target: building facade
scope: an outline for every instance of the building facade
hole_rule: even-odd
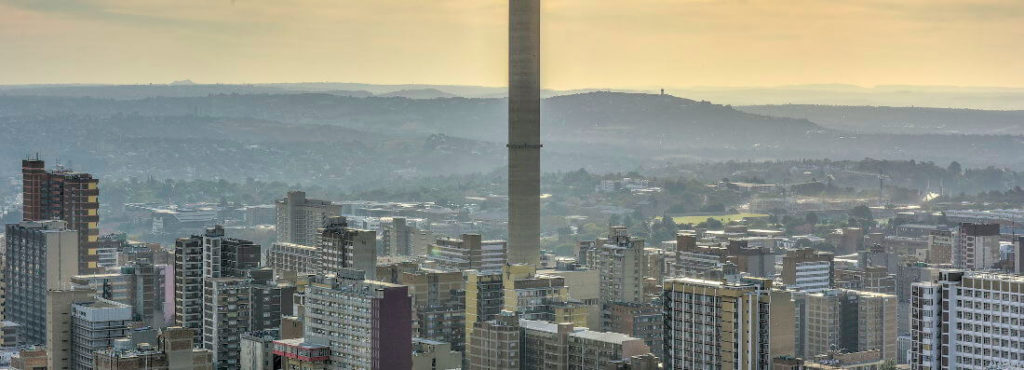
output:
[[[378,281],[347,279],[330,274],[314,277],[305,290],[305,339],[308,343],[330,347],[331,361],[335,369],[405,369],[411,367],[412,339],[412,304],[407,287]]]
[[[79,235],[76,231],[67,229],[67,222],[59,220],[50,221],[24,221],[18,224],[8,224],[5,229],[5,252],[3,276],[6,287],[5,294],[4,315],[5,319],[22,325],[21,339],[26,344],[39,345],[45,343],[45,335],[48,321],[42,308],[47,306],[47,292],[53,290],[68,289],[72,276],[78,274],[80,265],[77,260]]]
[[[374,281],[376,274],[376,231],[359,229],[349,227],[347,220],[343,217],[337,216],[327,220],[325,226],[321,229],[320,242],[322,273],[337,274],[344,269],[351,269],[363,271],[366,279]]]
[[[912,369],[1011,369],[1024,368],[1024,298],[1024,277],[1017,275],[951,270],[941,271],[935,281],[912,284],[911,317],[911,339],[910,364]]]
[[[439,268],[451,271],[462,271],[471,269],[481,271],[500,271],[507,261],[506,250],[506,242],[498,240],[482,240],[480,234],[462,234],[461,239],[445,238],[437,239],[435,243],[430,245],[428,251],[428,257],[435,262]]]
[[[341,206],[328,201],[306,198],[305,192],[299,191],[289,191],[286,197],[275,202],[276,212],[276,222],[277,241],[296,244],[314,246],[319,243],[319,230],[330,217],[341,216]]]
[[[87,274],[100,272],[99,259],[99,200],[98,179],[87,173],[74,172],[63,168],[47,171],[43,160],[22,160],[23,186],[23,219],[29,221],[64,220],[67,224],[67,228],[78,232],[77,256],[73,259],[79,264],[78,268],[81,273]]]
[[[760,279],[749,279],[733,282],[680,278],[667,280],[664,286],[665,333],[664,338],[664,369],[764,369],[769,367],[771,359],[780,355],[793,354],[795,343],[794,332],[790,330],[772,330],[772,328],[795,328],[793,305],[788,293],[771,289],[771,281]]]

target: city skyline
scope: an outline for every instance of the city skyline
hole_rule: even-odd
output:
[[[312,0],[286,6],[237,1],[193,3],[149,2],[144,4],[114,0],[44,3],[13,0],[0,2],[0,40],[11,54],[0,59],[0,68],[18,72],[0,76],[0,84],[69,83],[162,83],[187,79],[205,83],[243,83],[337,81],[394,84],[410,83],[502,86],[505,79],[506,6],[501,2],[473,3],[463,0],[410,4],[393,0],[368,3],[339,4]],[[1010,62],[1024,56],[1015,41],[1024,36],[1024,3],[999,0],[960,0],[888,2],[860,0],[842,4],[813,0],[777,4],[755,1],[681,1],[643,0],[628,7],[613,3],[597,4],[573,0],[557,0],[544,3],[545,35],[542,44],[544,76],[542,87],[551,89],[684,87],[689,86],[775,86],[803,84],[1006,86],[1024,88],[1024,73]]]

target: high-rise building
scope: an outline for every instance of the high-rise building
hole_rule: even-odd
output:
[[[490,320],[499,314],[504,306],[504,295],[503,272],[482,272],[474,270],[468,270],[463,273],[465,283],[464,286],[466,291],[464,300],[465,304],[465,322],[466,328],[464,332],[466,344],[467,343],[476,323]]]
[[[772,290],[771,281],[760,279],[747,279],[737,282],[716,281],[687,278],[666,280],[664,287],[665,336],[664,365],[665,369],[767,369],[772,358],[782,355],[792,355],[795,349],[795,336],[793,330],[771,330],[775,328],[794,328],[794,306],[788,292]]]
[[[48,321],[42,308],[47,306],[48,290],[68,289],[70,285],[71,277],[79,273],[78,252],[79,235],[76,231],[67,229],[65,220],[51,220],[49,221],[24,221],[18,224],[7,224],[5,230],[5,253],[3,274],[6,285],[4,313],[5,319],[21,325],[21,340],[28,344],[44,344]]]
[[[930,230],[927,241],[928,249],[928,255],[927,262],[931,264],[948,264],[952,263],[953,233],[949,230]]]
[[[537,265],[540,259],[540,51],[540,0],[509,0],[509,91],[508,182],[509,200],[508,207],[509,263]]]
[[[992,268],[995,264],[1001,260],[1000,249],[1000,224],[985,224],[961,223],[955,231],[952,256],[954,268],[969,270],[983,270]]]
[[[72,350],[75,343],[73,336],[73,309],[75,304],[92,302],[96,301],[94,290],[88,289],[84,290],[48,290],[45,305],[41,311],[45,313],[46,326],[44,343],[48,353],[47,369],[70,369],[76,362]],[[41,309],[37,306],[36,310]]]
[[[412,224],[412,220],[403,217],[381,218],[381,237],[382,247],[381,252],[383,256],[422,256],[427,254],[429,245],[435,241],[436,239],[430,231],[420,229]]]
[[[797,341],[801,346],[797,350],[797,355],[806,358],[837,352],[851,353],[877,350],[883,360],[896,360],[897,352],[897,325],[892,325],[896,322],[897,310],[897,301],[895,295],[860,291],[836,289],[798,296],[797,302],[799,314]]]
[[[809,248],[788,252],[783,258],[782,280],[787,289],[813,293],[831,289],[834,285],[834,255],[827,252],[820,252]]]
[[[44,160],[22,160],[23,186],[23,219],[30,221],[61,220],[67,222],[67,228],[78,232],[77,258],[74,259],[79,265],[78,270],[84,274],[99,272],[99,221],[98,180],[89,174],[76,172],[61,168],[50,171],[46,171]]]
[[[309,343],[331,347],[331,361],[335,369],[406,369],[411,367],[412,339],[412,307],[408,287],[378,281],[349,279],[331,274],[314,277],[305,289],[305,340]]]
[[[291,243],[285,243],[280,242],[273,243],[266,256],[267,267],[271,268],[279,275],[291,274],[316,273],[321,271],[320,262],[321,254],[318,246],[310,246]]]
[[[71,322],[70,339],[72,344],[71,355],[72,369],[92,369],[94,362],[94,352],[112,347],[115,339],[124,338],[128,331],[128,325],[132,318],[132,307],[122,303],[100,299],[94,301],[74,303],[71,308]]]
[[[664,327],[663,305],[659,300],[650,303],[630,302],[611,302],[604,305],[603,314],[603,331],[618,333],[641,339],[650,348],[650,352],[661,359],[664,346]]]
[[[507,264],[506,247],[506,242],[499,240],[483,240],[479,234],[462,234],[461,239],[441,238],[429,246],[428,257],[436,263],[437,268],[453,271],[462,271],[471,269],[482,271],[499,271]]]
[[[175,258],[174,269],[175,310],[174,308],[175,325],[188,329],[195,335],[197,344],[202,333],[203,317],[202,309],[203,303],[203,236],[193,236],[189,238],[180,238],[176,240],[174,258]]]
[[[557,314],[556,310],[569,308],[579,315],[581,310],[586,308],[581,305],[568,307],[559,305],[569,301],[568,289],[565,285],[565,279],[559,276],[537,274],[534,265],[508,265],[504,270],[502,280],[504,287],[503,293],[504,299],[504,310],[516,313],[521,318],[534,320],[555,321]],[[578,322],[574,322],[575,325],[585,326],[586,322],[585,313]]]
[[[319,230],[330,217],[341,216],[341,206],[328,201],[306,198],[306,193],[301,191],[289,191],[285,198],[276,201],[276,225],[277,241],[282,242],[313,246],[317,245],[319,241]]]
[[[513,312],[503,311],[491,319],[478,321],[473,324],[473,334],[469,337],[467,357],[468,370],[518,370],[523,368],[521,364],[521,334],[519,317]]]
[[[939,273],[939,278],[932,282],[921,282],[912,284],[910,365],[912,369],[1024,369],[1024,317],[1024,277],[1018,275],[948,270]]]
[[[463,352],[465,339],[465,283],[461,272],[418,271],[404,273],[400,275],[397,283],[408,287],[413,300],[414,324],[416,335],[421,338],[446,342],[451,344],[451,349]]]
[[[366,279],[374,281],[376,274],[376,231],[359,229],[349,227],[345,217],[337,216],[327,220],[320,234],[321,265],[322,273],[337,274],[344,269],[362,270]]]
[[[625,226],[615,226],[610,228],[608,238],[597,240],[593,261],[600,276],[600,283],[601,303],[616,302],[640,302],[645,301],[643,285],[647,267],[644,249],[644,240],[630,237]]]
[[[651,353],[650,349],[641,339],[618,333],[601,332],[575,327],[570,323],[557,324],[544,321],[520,320],[522,351],[522,369],[560,369],[601,370],[613,363],[637,356]]]
[[[258,268],[261,256],[260,246],[249,241],[225,237],[223,226],[208,228],[202,236],[194,235],[189,238],[180,238],[175,243],[175,319],[176,325],[196,330],[197,336],[197,344],[203,342],[204,328],[204,303],[205,293],[208,289],[207,282],[219,278],[243,278],[246,270]]]

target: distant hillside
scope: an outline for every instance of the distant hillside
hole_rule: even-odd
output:
[[[13,134],[0,137],[0,153],[11,159],[39,151],[50,157],[79,157],[112,176],[219,177],[267,176],[266,180],[299,181],[343,181],[354,186],[402,176],[472,172],[503,167],[507,134],[507,103],[505,99],[434,98],[425,99],[373,96],[356,97],[327,93],[288,93],[276,94],[230,94],[134,99],[0,95],[0,129]],[[1024,168],[1024,139],[1009,135],[880,134],[819,125],[813,120],[754,114],[723,105],[665,95],[603,92],[593,92],[546,98],[542,103],[543,169],[548,170],[588,168],[597,171],[620,171],[678,161],[759,160],[826,158],[833,160],[875,158],[946,162],[956,160],[967,166],[1001,166]]]
[[[429,88],[424,89],[406,89],[380,94],[376,95],[383,97],[402,97],[412,99],[424,99],[447,98],[453,98],[458,96],[437,89]]]
[[[778,117],[786,117],[810,120],[829,128],[864,133],[922,134],[1014,135],[1024,135],[1024,111],[1002,111],[958,109],[903,107],[841,106],[815,105],[760,105],[738,107],[738,109],[755,114]]]

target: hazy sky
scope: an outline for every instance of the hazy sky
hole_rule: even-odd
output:
[[[503,86],[506,82],[507,1],[493,0],[0,0],[0,84],[51,83],[163,83],[187,78],[202,83],[331,81],[336,82],[463,84]],[[755,86],[822,83],[1005,86],[1024,87],[1024,0],[543,0],[543,79],[545,88],[645,88],[661,86]]]

